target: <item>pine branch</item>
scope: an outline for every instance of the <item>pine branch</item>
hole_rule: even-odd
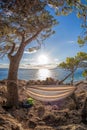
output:
[[[12,43],[13,45],[9,53],[8,54],[8,58],[10,59],[11,58],[15,48],[15,43],[14,42]]]
[[[25,46],[31,42],[31,41],[35,39],[42,30],[42,27],[40,30],[36,32],[33,36],[24,42],[24,46]]]

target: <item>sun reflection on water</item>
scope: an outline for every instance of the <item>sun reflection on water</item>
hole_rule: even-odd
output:
[[[39,69],[37,74],[38,78],[38,79],[43,80],[44,80],[48,77],[49,77],[53,76],[51,75],[51,71],[48,69]]]

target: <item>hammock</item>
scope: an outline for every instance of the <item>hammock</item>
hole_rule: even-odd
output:
[[[41,87],[35,86],[31,86],[27,89],[27,93],[28,95],[36,100],[47,102],[53,101],[57,101],[65,98],[72,94],[75,90],[76,88],[73,86],[53,86],[47,85],[49,86],[39,86]]]

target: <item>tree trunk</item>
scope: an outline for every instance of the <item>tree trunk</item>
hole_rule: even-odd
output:
[[[10,63],[8,75],[7,89],[8,92],[7,103],[8,106],[16,106],[18,103],[18,94],[17,81],[17,74],[19,65],[17,61],[16,63],[16,58],[14,57],[13,56],[11,60],[10,58]]]
[[[24,51],[24,48],[22,47],[20,47],[17,54],[15,56],[11,56],[10,61],[9,70],[8,75],[7,90],[8,94],[7,99],[7,106],[11,107],[19,105],[18,104],[18,92],[17,79],[19,64],[21,59]]]
[[[71,83],[71,85],[73,85],[74,77],[74,71],[72,71]]]
[[[62,84],[66,79],[72,75],[72,73],[69,74],[62,80],[58,82],[58,84]]]
[[[71,84],[73,85],[74,78],[74,74],[77,69],[77,67],[72,71],[70,72],[72,73],[70,73],[62,80],[58,82],[58,84],[62,84],[68,77],[72,76]]]

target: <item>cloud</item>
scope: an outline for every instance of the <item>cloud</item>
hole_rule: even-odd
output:
[[[8,64],[4,64],[0,63],[0,68],[8,68],[10,66]]]
[[[57,65],[55,64],[43,65],[39,65],[27,64],[20,64],[20,68],[35,69],[52,69],[57,67]]]
[[[24,54],[30,54],[38,52],[35,50],[31,52],[28,51],[24,51]]]
[[[69,43],[75,43],[75,41],[73,40],[69,41],[67,42]]]
[[[22,62],[28,62],[30,60],[27,58],[23,58]]]
[[[24,64],[32,64],[36,63],[34,58],[23,58],[21,62],[22,66]]]
[[[30,54],[30,52],[28,51],[24,51],[24,54]]]
[[[59,59],[55,58],[54,60],[55,62],[59,62]]]

